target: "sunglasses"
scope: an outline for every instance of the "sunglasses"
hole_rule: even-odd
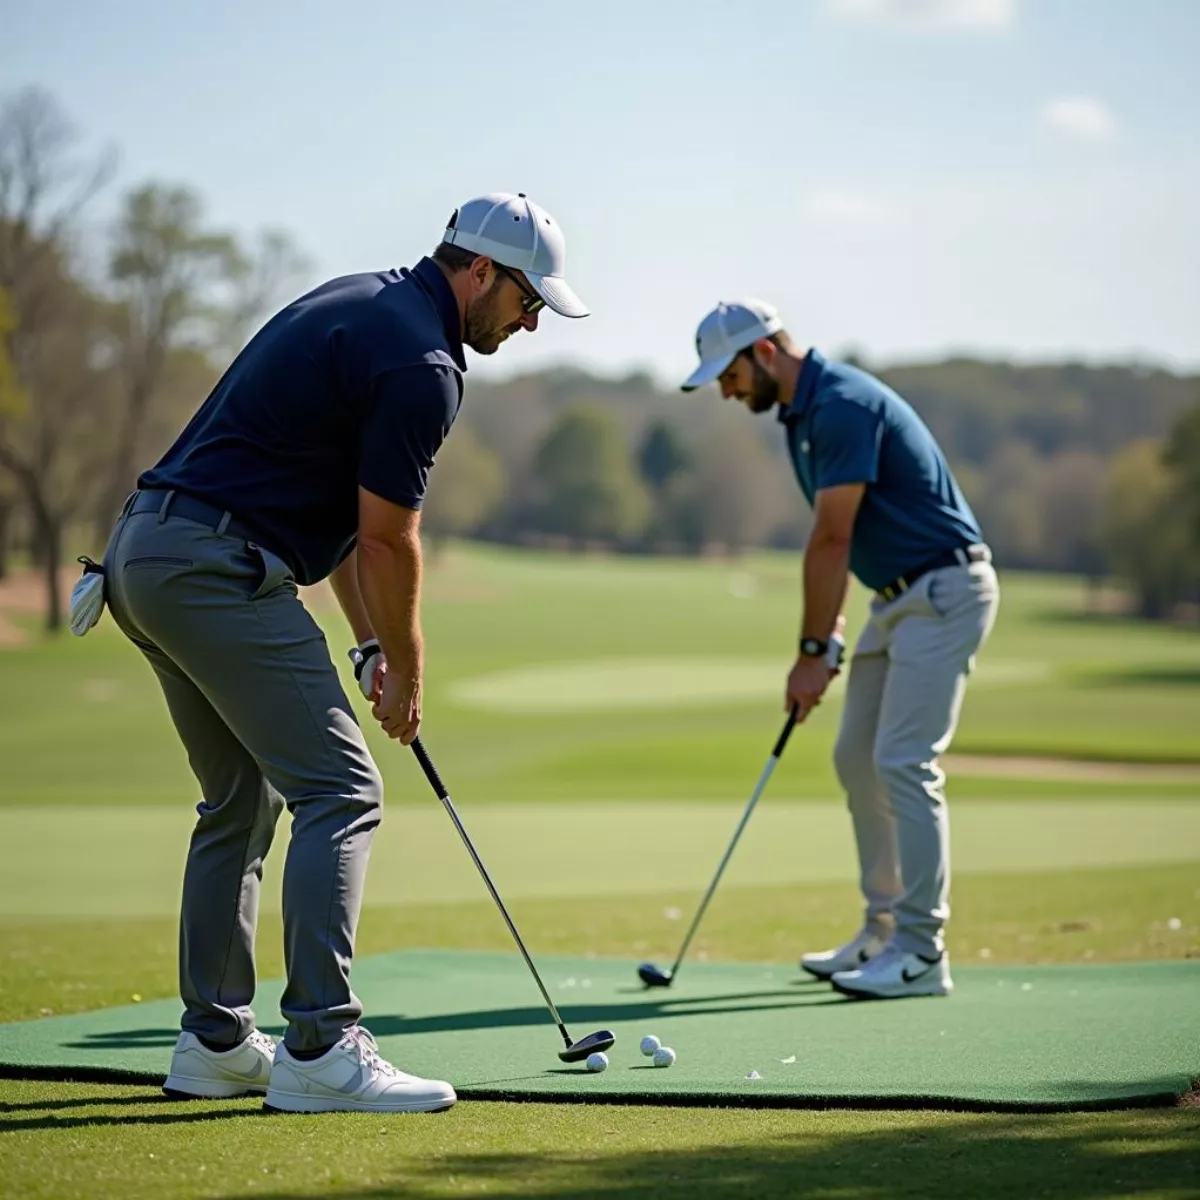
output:
[[[517,275],[502,264],[493,260],[495,268],[510,279],[522,294],[521,308],[527,314],[536,313],[545,307],[545,301],[539,294],[527,287]]]

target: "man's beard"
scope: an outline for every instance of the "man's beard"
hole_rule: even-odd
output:
[[[464,343],[479,354],[486,355],[494,354],[506,335],[516,332],[520,327],[520,321],[502,325],[497,318],[499,286],[494,286],[468,306],[465,315]]]
[[[753,388],[749,397],[745,402],[748,408],[753,412],[762,414],[769,411],[775,407],[779,399],[779,386],[777,381],[771,378],[757,362],[752,360],[753,374]]]

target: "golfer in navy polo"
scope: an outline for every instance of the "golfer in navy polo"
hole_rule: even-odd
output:
[[[466,346],[487,355],[520,331],[536,332],[543,306],[572,318],[588,312],[564,279],[565,241],[557,222],[525,196],[499,193],[473,198],[455,212],[435,252],[412,268],[339,277],[285,307],[246,346],[162,460],[142,475],[113,533],[103,564],[107,603],[120,627],[150,661],[202,792],[184,875],[180,947],[182,1027],[165,1087],[172,1094],[218,1097],[265,1091],[268,1107],[292,1111],[423,1111],[447,1108],[457,1100],[450,1083],[407,1075],[380,1058],[349,980],[371,838],[382,814],[382,783],[319,629],[297,596],[297,587],[328,579],[359,645],[351,653],[359,683],[385,733],[406,745],[418,734],[422,688],[420,510],[436,455],[460,408]],[[282,888],[287,982],[281,1006],[288,1027],[279,1047],[256,1028],[254,941],[262,868],[284,805],[293,818]]]
[[[930,431],[905,399],[862,370],[826,360],[816,349],[803,350],[789,337],[776,310],[759,300],[717,305],[699,324],[696,341],[701,363],[683,386],[685,392],[713,382],[756,414],[777,413],[801,490],[815,511],[804,560],[804,604],[798,655],[787,679],[786,700],[804,718],[821,699],[833,676],[824,659],[829,637],[844,625],[842,612],[851,573],[873,593],[869,617],[852,656],[834,763],[849,802],[859,857],[866,916],[861,931],[838,949],[804,955],[801,967],[849,995],[876,998],[949,994],[953,988],[943,934],[949,914],[949,827],[939,757],[951,744],[972,663],[993,625],[999,598],[997,578],[978,524]]]

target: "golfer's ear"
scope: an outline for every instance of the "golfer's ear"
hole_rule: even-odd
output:
[[[752,350],[754,360],[758,365],[769,373],[773,370],[779,348],[768,338],[761,338],[753,343]]]

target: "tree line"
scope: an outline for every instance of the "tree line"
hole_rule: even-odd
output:
[[[115,173],[111,152],[90,153],[52,96],[31,88],[0,101],[0,576],[12,554],[28,555],[45,572],[48,627],[63,621],[56,569],[66,558],[103,547],[117,509],[141,469],[161,453],[259,322],[294,293],[308,265],[286,232],[266,229],[251,240],[210,224],[199,193],[186,185],[147,181],[118,196],[114,216],[97,226],[91,216]],[[755,547],[801,548],[811,524],[775,421],[721,402],[714,391],[685,396],[640,372],[612,379],[560,367],[492,384],[469,379],[463,413],[438,457],[422,526],[433,547],[454,537],[635,553],[736,554]],[[944,447],[1001,565],[1124,580],[1144,616],[1163,617],[1200,598],[1200,379],[1140,365],[1094,367],[1078,364],[1027,366],[967,359],[891,367],[850,358],[879,375],[912,402]]]

